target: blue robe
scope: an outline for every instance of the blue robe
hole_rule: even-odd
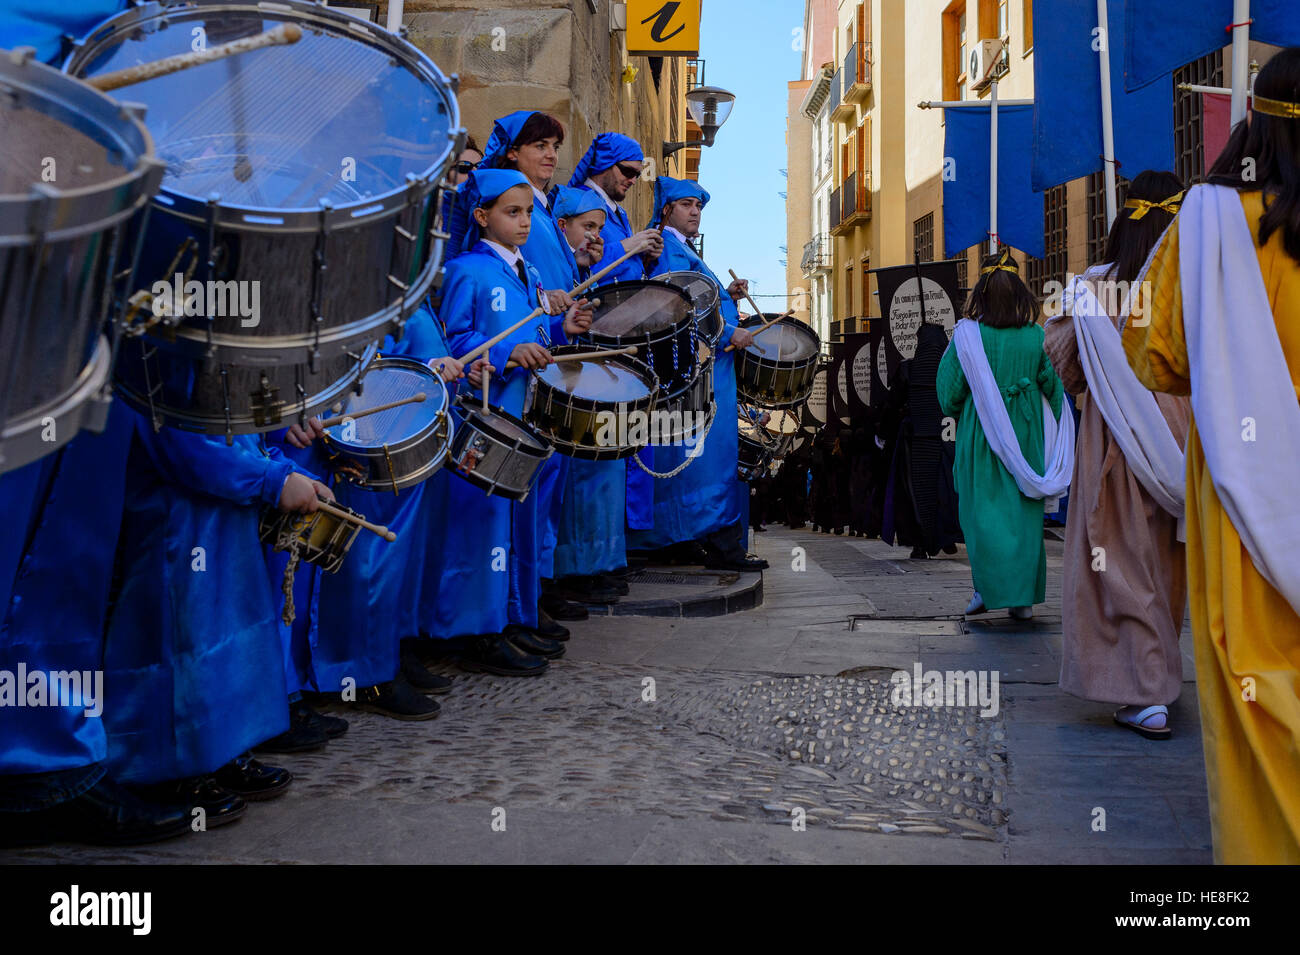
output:
[[[537,488],[522,505],[491,495],[445,469],[429,481],[429,493],[436,495],[428,516],[441,528],[440,545],[426,559],[421,613],[427,633],[443,638],[502,632],[508,623],[536,626],[541,570],[539,563],[545,524],[536,502]],[[530,284],[526,289],[517,272],[483,241],[446,265],[440,310],[453,355],[460,357],[536,309],[542,277],[529,265]],[[490,403],[521,419],[530,373],[523,369],[504,370],[512,350],[518,344],[532,341],[546,345],[563,341],[563,316],[540,316],[488,350],[489,361],[498,371],[491,376]]]
[[[101,671],[105,620],[122,510],[125,466],[134,416],[119,402],[114,402],[103,434],[81,433],[63,449],[0,477],[0,501],[4,501],[4,528],[0,535],[0,608],[0,670],[16,673],[19,662],[31,671]],[[89,767],[106,759],[107,745],[102,714],[87,718],[84,706],[5,707],[0,705],[0,774],[27,774]],[[66,796],[78,795],[102,776],[101,769]]]
[[[695,540],[741,521],[748,494],[747,486],[736,478],[738,449],[737,402],[734,352],[722,351],[737,327],[738,311],[723,285],[697,254],[671,232],[664,231],[664,250],[654,269],[654,275],[677,271],[695,271],[708,275],[718,285],[725,328],[714,353],[714,390],[717,412],[701,452],[682,472],[672,479],[654,481],[653,528],[629,533],[629,546],[638,549],[657,549],[678,542]],[[662,473],[676,468],[693,449],[682,447],[654,447],[652,469]],[[642,460],[650,461],[649,449],[641,451]]]
[[[150,783],[210,773],[253,746],[283,732],[288,725],[282,652],[278,632],[280,609],[257,536],[260,508],[276,502],[293,465],[255,436],[237,436],[231,448],[223,440],[168,428],[156,433],[144,417],[136,414],[135,433],[126,468],[126,503],[119,546],[121,587],[109,617],[104,658],[109,767],[118,780]]]

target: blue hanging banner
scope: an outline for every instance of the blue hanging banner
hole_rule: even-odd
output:
[[[1131,93],[1126,89],[1123,69],[1127,46],[1124,42],[1125,0],[1108,0],[1109,37],[1099,34],[1096,0],[1039,0],[1034,7],[1034,71],[1035,105],[1033,147],[1033,188],[1040,191],[1103,170],[1103,147],[1099,50],[1102,43],[1110,43],[1111,87],[1115,155],[1118,175],[1131,178],[1145,170],[1174,171],[1173,88],[1161,83]],[[1165,19],[1174,21],[1170,3],[1165,3]],[[1185,18],[1181,3],[1176,18]]]
[[[1228,28],[1233,21],[1233,0],[1128,0],[1124,22],[1125,42],[1124,70],[1126,89],[1139,89],[1201,57],[1231,44],[1232,36]],[[1300,6],[1293,0],[1252,0],[1250,7],[1250,39],[1278,46],[1300,46]],[[1228,80],[1228,60],[1225,55],[1225,85]],[[1120,28],[1111,15],[1113,30]]]
[[[971,246],[987,242],[989,236],[990,108],[963,107],[945,110],[945,161],[943,191],[944,249],[950,257]],[[1044,199],[1031,188],[1030,163],[1033,111],[1032,106],[999,106],[998,230],[1000,241],[1037,258],[1044,257]]]
[[[0,2],[0,46],[9,49],[21,46],[35,47],[39,60],[59,66],[64,53],[63,40],[64,35],[79,39],[87,34],[102,22],[128,7],[128,0],[60,0],[56,3],[19,3],[11,2]]]

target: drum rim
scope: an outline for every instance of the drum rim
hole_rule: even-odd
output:
[[[792,317],[781,317],[774,325],[795,327],[811,336],[817,347],[812,354],[803,359],[771,359],[751,353],[747,348],[738,350],[739,362],[749,362],[779,370],[789,370],[812,365],[815,369],[820,360],[821,340],[816,331],[809,325]],[[739,327],[747,329],[761,324],[768,319],[776,317],[775,313],[762,315],[750,316],[743,320]]]
[[[652,408],[659,395],[659,384],[657,376],[651,367],[635,355],[614,355],[598,360],[611,361],[624,366],[635,372],[643,379],[649,378],[649,395],[620,402],[603,401],[562,391],[547,381],[535,369],[529,372],[538,392],[544,388],[547,392],[559,394],[569,397],[575,402],[583,402],[593,405],[597,404],[608,405],[626,404],[636,406],[648,400]],[[587,346],[580,344],[554,346],[550,350],[553,355],[560,355],[582,353],[590,350]]]
[[[149,0],[105,19],[84,36],[76,40],[61,69],[78,80],[77,69],[92,60],[109,41],[158,20],[181,22],[225,12],[246,12],[261,9],[266,17],[281,22],[322,24],[336,27],[343,35],[377,47],[425,79],[443,97],[448,113],[448,139],[445,152],[421,173],[407,173],[406,181],[382,193],[350,203],[320,203],[315,207],[288,209],[216,202],[215,207],[205,198],[163,187],[158,190],[174,202],[159,210],[205,222],[213,215],[219,226],[250,231],[316,230],[326,218],[338,224],[362,225],[406,208],[411,189],[421,184],[436,193],[455,159],[466,132],[461,123],[459,103],[451,81],[427,54],[410,42],[374,24],[307,0],[276,0],[272,5],[250,0]],[[249,214],[283,220],[272,229],[262,222],[257,228],[242,220]],[[380,205],[374,214],[353,219],[349,210],[367,209]]]
[[[683,289],[671,283],[648,279],[640,280],[617,281],[598,286],[594,293],[598,297],[613,290],[629,288],[661,288],[673,291],[686,301],[688,308],[687,314],[682,320],[656,332],[632,336],[616,336],[599,333],[591,328],[578,338],[589,340],[594,344],[620,347],[635,343],[651,344],[676,336],[686,325],[696,325],[696,314],[691,297]]]
[[[78,129],[60,114],[86,119],[119,148],[134,155],[134,164],[107,181],[67,190],[48,183],[34,183],[27,194],[6,193],[0,196],[0,247],[33,245],[33,221],[60,222],[60,228],[39,233],[47,244],[106,230],[143,208],[159,190],[166,165],[158,159],[153,138],[137,111],[80,81],[36,59],[34,55],[14,57],[17,50],[6,55],[0,63],[0,80],[20,93],[55,108],[55,114],[41,109],[42,114],[70,128]]]
[[[441,405],[435,410],[433,419],[415,434],[404,438],[397,442],[378,446],[362,445],[344,441],[333,436],[330,432],[342,427],[342,423],[326,430],[326,435],[330,443],[347,452],[358,456],[382,458],[387,453],[406,451],[425,441],[436,432],[448,416],[448,392],[442,379],[422,362],[405,356],[387,356],[377,353],[364,369],[358,382],[364,384],[365,377],[375,371],[391,368],[398,368],[421,373],[436,382],[442,397]]]
[[[508,446],[512,449],[543,460],[550,456],[554,449],[550,442],[544,438],[537,429],[497,405],[488,404],[488,412],[498,416],[519,427],[529,434],[537,436],[544,447],[540,450],[528,445],[520,444],[518,438],[506,435],[491,426],[490,420],[484,418],[481,400],[477,400],[465,392],[456,397],[454,404],[461,409],[463,427],[486,433],[500,443]],[[457,429],[457,434],[461,433],[461,429]]]
[[[725,329],[725,320],[721,314],[721,299],[722,291],[712,277],[705,273],[692,270],[675,270],[668,272],[662,273],[654,278],[660,280],[669,275],[685,275],[698,276],[715,290],[714,298],[710,308],[705,312],[695,308],[696,323],[701,335],[712,345],[716,343]],[[716,325],[716,330],[707,331],[702,327],[707,318],[711,324]],[[694,299],[692,303],[694,308]]]

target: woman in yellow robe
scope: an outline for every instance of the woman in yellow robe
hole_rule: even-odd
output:
[[[1187,446],[1187,570],[1215,856],[1219,863],[1300,863],[1300,615],[1255,567],[1217,495],[1194,419]],[[1255,110],[1249,125],[1240,123],[1211,174],[1211,182],[1238,188],[1293,387],[1300,394],[1300,196],[1286,196],[1281,183],[1300,179],[1300,105],[1290,117],[1269,102],[1294,103],[1300,84],[1300,48],[1278,53],[1257,77]],[[1178,221],[1160,243],[1147,271],[1146,322],[1134,318],[1124,332],[1125,351],[1140,380],[1153,391],[1190,395],[1192,372],[1184,334]],[[1272,212],[1261,234],[1266,195]],[[1242,170],[1254,168],[1255,181],[1242,182]]]

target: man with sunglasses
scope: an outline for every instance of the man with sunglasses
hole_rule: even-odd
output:
[[[657,230],[649,229],[634,234],[628,218],[621,205],[634,183],[640,178],[644,164],[644,155],[638,143],[625,135],[607,132],[597,136],[577,166],[568,186],[592,190],[602,198],[608,210],[605,226],[601,233],[604,244],[604,258],[591,268],[595,274],[619,258],[639,243],[646,247],[645,259],[652,262],[663,252],[662,237]],[[640,280],[646,276],[646,266],[641,256],[628,260],[606,277],[603,282]]]
[[[466,180],[469,174],[483,159],[484,155],[473,136],[469,136],[457,162],[453,165],[451,170],[448,174],[448,181],[453,186],[458,186]]]

